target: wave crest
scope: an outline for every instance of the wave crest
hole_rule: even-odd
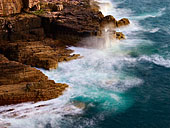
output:
[[[167,68],[170,68],[170,60],[168,59],[166,59],[161,56],[157,54],[153,55],[149,56],[151,57],[145,55],[141,57],[138,59],[139,61],[142,60],[148,61],[153,63],[157,65],[163,66]]]

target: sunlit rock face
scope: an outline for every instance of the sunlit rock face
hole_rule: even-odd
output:
[[[13,14],[20,13],[22,9],[37,10],[41,9],[40,8],[40,0],[1,0],[0,3],[0,16],[7,16]]]
[[[23,5],[22,0],[1,0],[0,3],[0,16],[6,16],[11,14],[20,13],[22,8],[23,8]]]

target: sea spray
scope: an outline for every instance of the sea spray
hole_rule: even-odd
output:
[[[80,127],[95,126],[100,120],[104,120],[109,113],[115,115],[126,110],[128,108],[133,104],[133,98],[125,93],[125,92],[134,87],[142,84],[143,80],[132,75],[127,74],[123,71],[123,67],[131,64],[136,62],[133,58],[129,56],[128,52],[121,48],[128,46],[121,41],[120,42],[112,39],[112,32],[109,28],[105,28],[102,38],[88,38],[84,41],[87,46],[89,41],[89,48],[78,48],[72,47],[71,49],[75,50],[75,53],[80,53],[83,57],[83,58],[65,63],[60,63],[58,69],[50,71],[39,69],[44,73],[51,79],[55,80],[55,82],[66,83],[70,85],[69,89],[65,92],[63,96],[49,101],[34,103],[25,103],[18,105],[3,107],[3,111],[0,117],[3,120],[5,120],[10,123],[13,128],[17,127],[18,128],[23,127],[27,128],[54,127],[65,127],[74,126],[74,122],[79,122],[78,126]],[[79,102],[85,104],[85,108],[80,108],[75,106],[73,102]],[[110,8],[114,6],[110,3],[105,5],[106,13],[108,13],[106,8]],[[12,110],[6,113],[6,111],[12,108]],[[85,114],[89,112],[89,115]],[[94,45],[94,47],[90,46]]]

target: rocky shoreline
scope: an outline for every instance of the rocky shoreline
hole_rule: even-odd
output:
[[[99,11],[99,7],[97,2],[90,0],[77,0],[79,1],[69,0],[66,1],[62,0],[55,1],[41,0],[21,0],[19,1],[15,0],[13,1],[7,0],[3,3],[0,2],[0,72],[0,105],[6,105],[19,103],[31,101],[37,102],[51,99],[56,98],[61,95],[68,86],[67,84],[56,83],[52,80],[50,80],[39,70],[32,67],[42,68],[48,70],[57,68],[59,62],[68,61],[75,59],[81,58],[80,54],[71,54],[75,51],[68,49],[68,46],[75,46],[84,38],[93,36],[102,38],[102,32],[105,27],[109,25],[109,28],[113,28],[113,38],[120,39],[125,39],[125,35],[123,33],[115,31],[115,28],[125,26],[130,24],[129,20],[125,18],[118,21],[111,15],[105,16]]]

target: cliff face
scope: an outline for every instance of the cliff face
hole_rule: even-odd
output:
[[[1,0],[0,3],[0,16],[7,16],[13,14],[20,13],[22,9],[25,9],[23,8],[28,9],[26,8],[32,9],[32,8],[36,10],[39,10],[40,8],[40,4],[39,6],[40,1],[38,0]]]
[[[75,59],[81,58],[79,54],[71,54],[73,51],[66,46],[78,45],[82,45],[77,42],[86,37],[94,36],[102,38],[102,30],[109,24],[111,24],[110,28],[113,28],[113,33],[114,38],[120,39],[124,39],[126,37],[120,32],[116,32],[114,29],[120,27],[127,25],[130,23],[128,19],[124,18],[118,21],[112,16],[105,16],[98,10],[98,6],[95,4],[90,5],[89,0],[43,0],[0,0],[0,105],[19,103],[29,101],[36,101],[47,100],[55,98],[62,94],[67,85],[63,84],[57,84],[53,81],[49,80],[43,73],[33,67],[43,68],[47,70],[57,68],[58,62],[69,61]],[[37,11],[40,5],[40,1],[41,1],[41,10]],[[16,15],[11,15],[9,14],[21,13]],[[20,11],[25,10],[22,12]]]
[[[38,40],[42,40],[44,37],[44,31],[41,25],[41,18],[38,17],[34,15],[26,14],[22,14],[12,17],[8,17],[6,18],[0,17],[0,41],[3,40],[15,41],[20,40],[25,41]]]
[[[23,8],[23,5],[22,0],[1,0],[0,3],[0,16],[6,16],[11,14],[20,13],[22,8]]]
[[[26,65],[13,61],[9,61],[7,58],[0,54],[0,105],[3,105],[12,104],[30,101],[35,101],[47,100],[55,98],[61,95],[65,89],[66,88],[69,86],[65,84],[57,84],[52,80],[48,80],[48,78],[40,71],[36,69]]]

